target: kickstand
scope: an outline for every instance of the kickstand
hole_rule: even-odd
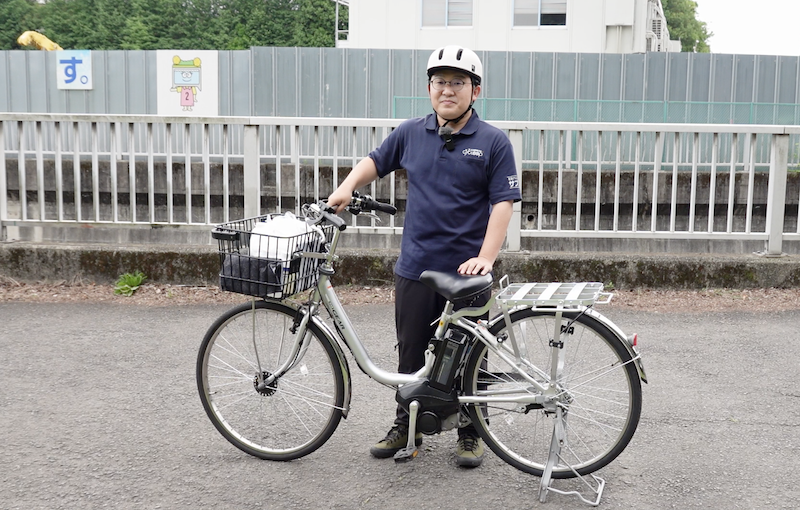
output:
[[[579,474],[561,455],[561,448],[565,443],[566,435],[562,409],[559,407],[556,411],[556,418],[555,425],[551,442],[549,458],[542,476],[539,491],[539,500],[542,504],[546,501],[547,493],[552,492],[563,495],[572,495],[576,496],[583,502],[592,506],[598,506],[605,486],[605,480],[592,474],[588,475],[594,480],[594,486],[588,478]],[[594,496],[594,500],[587,499],[578,491],[564,491],[552,487],[552,473],[555,466],[558,461],[563,462],[581,481],[587,488],[588,492]]]
[[[578,475],[580,479],[587,488],[587,492],[591,493],[594,497],[594,500],[586,499],[582,493],[576,490],[566,491],[557,489],[551,486],[552,480],[548,485],[540,487],[540,502],[545,503],[547,492],[552,492],[563,495],[573,495],[577,497],[583,502],[591,506],[598,506],[605,486],[605,480],[593,474],[589,474],[594,481],[594,485],[590,482],[588,478],[584,476]]]
[[[416,425],[418,410],[420,406],[418,402],[415,400],[409,404],[409,421],[407,447],[401,449],[394,454],[394,460],[396,463],[405,462],[412,460],[417,456],[418,452],[416,444]]]

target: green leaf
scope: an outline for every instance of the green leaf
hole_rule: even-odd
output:
[[[687,52],[707,53],[711,50],[707,40],[714,34],[708,31],[706,23],[697,19],[697,2],[693,0],[661,0],[671,39],[681,41],[682,51]]]
[[[115,286],[114,293],[117,295],[124,295],[130,297],[141,285],[147,278],[141,271],[136,271],[134,274],[126,273],[120,276],[117,281]]]

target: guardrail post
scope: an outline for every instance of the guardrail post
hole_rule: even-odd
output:
[[[766,243],[766,251],[759,254],[769,257],[779,257],[783,255],[782,250],[783,226],[784,222],[788,168],[789,134],[776,134],[772,136],[767,203],[766,224],[768,239]]]
[[[0,120],[0,240],[4,240],[2,236],[4,235],[2,224],[7,218],[7,191],[6,172],[5,149],[4,126],[4,121]]]
[[[246,218],[260,216],[260,162],[258,136],[258,126],[254,125],[245,125],[243,137],[244,166],[243,171],[244,213]]]
[[[513,252],[519,252],[521,249],[521,219],[522,201],[513,203],[512,216],[507,233],[507,250]],[[513,148],[515,162],[520,189],[522,192],[522,170],[523,148],[523,130],[509,130],[508,136]]]

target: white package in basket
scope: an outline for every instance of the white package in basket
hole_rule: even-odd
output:
[[[316,232],[321,240],[324,240],[324,234],[320,228],[309,224],[299,219],[291,212],[284,213],[286,214],[274,216],[264,222],[257,222],[250,233],[258,235],[250,235],[250,255],[256,257],[277,260],[290,260],[293,255],[292,250],[297,250],[299,246],[293,246],[295,236],[312,232]]]

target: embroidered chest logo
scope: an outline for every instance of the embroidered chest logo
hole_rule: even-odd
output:
[[[483,151],[479,149],[475,149],[467,148],[462,151],[462,154],[466,156],[471,156],[481,158],[483,158]]]
[[[507,176],[507,178],[509,185],[509,189],[519,189],[519,181],[518,176],[514,175],[515,176]]]

